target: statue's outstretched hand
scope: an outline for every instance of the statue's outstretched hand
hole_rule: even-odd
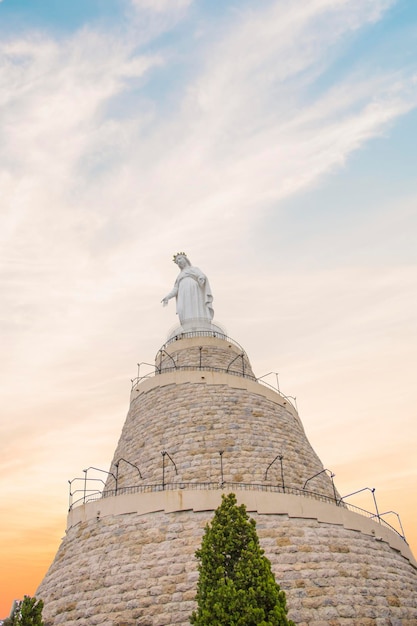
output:
[[[166,297],[162,299],[161,302],[165,308],[168,304],[168,300]]]

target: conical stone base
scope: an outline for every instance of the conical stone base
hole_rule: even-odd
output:
[[[36,595],[45,601],[45,625],[164,626],[189,623],[196,589],[197,573],[194,551],[199,547],[205,524],[211,519],[224,491],[234,491],[257,522],[258,534],[277,579],[287,595],[290,616],[299,626],[397,624],[412,626],[417,623],[417,573],[415,560],[404,540],[390,528],[347,509],[307,439],[297,412],[286,397],[256,381],[244,350],[230,339],[193,333],[172,339],[157,353],[155,376],[134,383],[129,412],[110,469],[110,474],[102,498],[71,508],[65,539]]]

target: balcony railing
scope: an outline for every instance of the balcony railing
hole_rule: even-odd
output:
[[[129,494],[146,493],[177,490],[221,490],[225,489],[235,491],[243,490],[280,493],[310,498],[344,508],[368,518],[397,534],[401,539],[407,543],[405,536],[379,515],[366,510],[346,502],[339,498],[335,498],[316,492],[304,489],[279,485],[271,485],[259,483],[224,482],[219,481],[215,482],[180,482],[145,484],[137,485],[102,491],[88,491],[83,492],[83,496],[75,500],[71,499],[77,492],[70,494],[70,503],[69,510],[82,505],[105,498]],[[397,513],[393,512],[399,518]],[[80,492],[84,490],[76,490]]]

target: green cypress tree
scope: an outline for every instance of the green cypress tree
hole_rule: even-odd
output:
[[[270,564],[259,544],[255,521],[248,516],[245,505],[237,506],[236,495],[232,493],[227,496],[223,495],[221,504],[215,512],[212,522],[206,526],[201,548],[197,552],[199,575],[196,598],[198,609],[191,615],[190,623],[199,626],[295,626],[294,622],[288,620],[285,594],[276,582]]]
[[[44,604],[42,600],[38,600],[34,597],[27,596],[25,595],[23,600],[13,615],[11,623],[14,626],[44,626],[44,622],[42,620],[42,612]]]

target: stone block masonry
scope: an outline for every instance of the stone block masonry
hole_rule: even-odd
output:
[[[297,412],[286,397],[256,381],[246,355],[237,344],[219,337],[195,336],[168,343],[155,357],[156,375],[133,386],[129,411],[109,469],[118,478],[117,491],[114,476],[108,478],[102,498],[70,510],[66,534],[55,558],[36,595],[44,600],[45,626],[185,626],[193,609],[198,575],[194,553],[200,545],[206,523],[210,521],[228,483],[233,483],[238,502],[244,502],[257,523],[258,535],[278,581],[287,594],[290,618],[299,626],[417,626],[417,564],[403,538],[385,526],[347,509],[306,436]],[[282,454],[282,473],[280,462],[271,463]]]
[[[234,345],[217,338],[198,337],[178,341],[167,347],[178,366],[177,370],[161,373],[133,390],[129,412],[109,471],[115,473],[116,463],[123,458],[138,466],[144,481],[138,479],[138,472],[126,463],[120,467],[118,487],[128,487],[138,484],[151,484],[162,480],[162,451],[167,450],[177,466],[177,474],[172,464],[167,464],[167,482],[218,482],[222,479],[219,452],[223,451],[223,481],[230,482],[277,484],[283,482],[279,464],[272,466],[265,481],[266,469],[279,453],[283,454],[283,473],[285,486],[301,489],[310,477],[319,474],[309,485],[309,489],[334,498],[334,487],[326,473],[320,474],[324,467],[309,443],[296,411],[282,395],[250,379],[227,372],[227,368],[242,352]],[[204,368],[209,362],[215,371],[198,370],[200,348],[204,355]],[[107,491],[115,488],[114,479],[110,477],[106,485]],[[246,370],[253,377],[251,366],[247,361]],[[184,371],[181,367],[193,367],[197,369]],[[161,353],[157,353],[156,363],[160,363]]]
[[[173,493],[149,494],[158,500],[157,507],[176,508],[183,497],[188,510],[158,511],[151,513],[135,512],[131,502],[129,512],[108,514],[99,510],[106,503],[98,501],[81,507],[74,512],[74,525],[70,527],[48,574],[37,593],[47,600],[44,613],[46,626],[62,624],[69,626],[167,626],[171,624],[186,626],[193,607],[198,572],[194,552],[200,545],[205,524],[211,520],[215,506],[220,502],[220,492],[177,493],[176,506],[172,505]],[[385,539],[373,534],[371,527],[379,527],[375,523],[339,508],[340,514],[354,519],[347,520],[347,526],[357,525],[355,529],[345,527],[341,517],[336,524],[318,520],[326,518],[326,504],[309,500],[303,517],[257,512],[254,508],[275,507],[270,501],[274,494],[262,494],[261,498],[251,492],[237,492],[238,502],[245,501],[252,516],[256,521],[261,544],[271,562],[277,580],[286,592],[290,616],[298,626],[343,625],[367,624],[376,626],[398,624],[409,626],[417,624],[416,584],[417,571],[405,546],[405,556]],[[207,511],[189,509],[189,499],[194,496],[202,509],[206,498]],[[279,498],[296,498],[280,494]]]
[[[177,475],[172,464],[166,466],[166,480],[173,482],[217,482],[221,480],[219,452],[223,450],[223,477],[224,481],[266,484],[282,483],[279,463],[270,468],[266,482],[265,475],[268,466],[280,452],[284,450],[283,469],[284,481],[287,486],[302,488],[306,480],[323,470],[323,466],[311,447],[300,423],[286,408],[262,395],[263,387],[257,383],[258,393],[235,387],[236,377],[231,375],[217,374],[216,384],[209,384],[205,381],[163,385],[164,374],[156,378],[160,385],[140,395],[132,404],[109,471],[115,473],[115,464],[122,458],[127,459],[139,467],[143,478],[139,479],[135,469],[125,464],[119,468],[119,487],[161,482],[162,468],[162,451],[166,449],[176,464]],[[329,477],[324,473],[309,484],[311,489],[332,497],[334,493]],[[106,489],[114,489],[114,479],[108,478]]]
[[[231,342],[216,338],[204,338],[206,345],[201,341],[200,337],[175,341],[170,343],[159,351],[155,359],[155,363],[160,372],[169,371],[173,369],[182,367],[189,368],[193,367],[204,368],[212,368],[221,369],[239,375],[255,378],[251,365],[247,356],[242,348]],[[210,340],[207,346],[207,339]]]

